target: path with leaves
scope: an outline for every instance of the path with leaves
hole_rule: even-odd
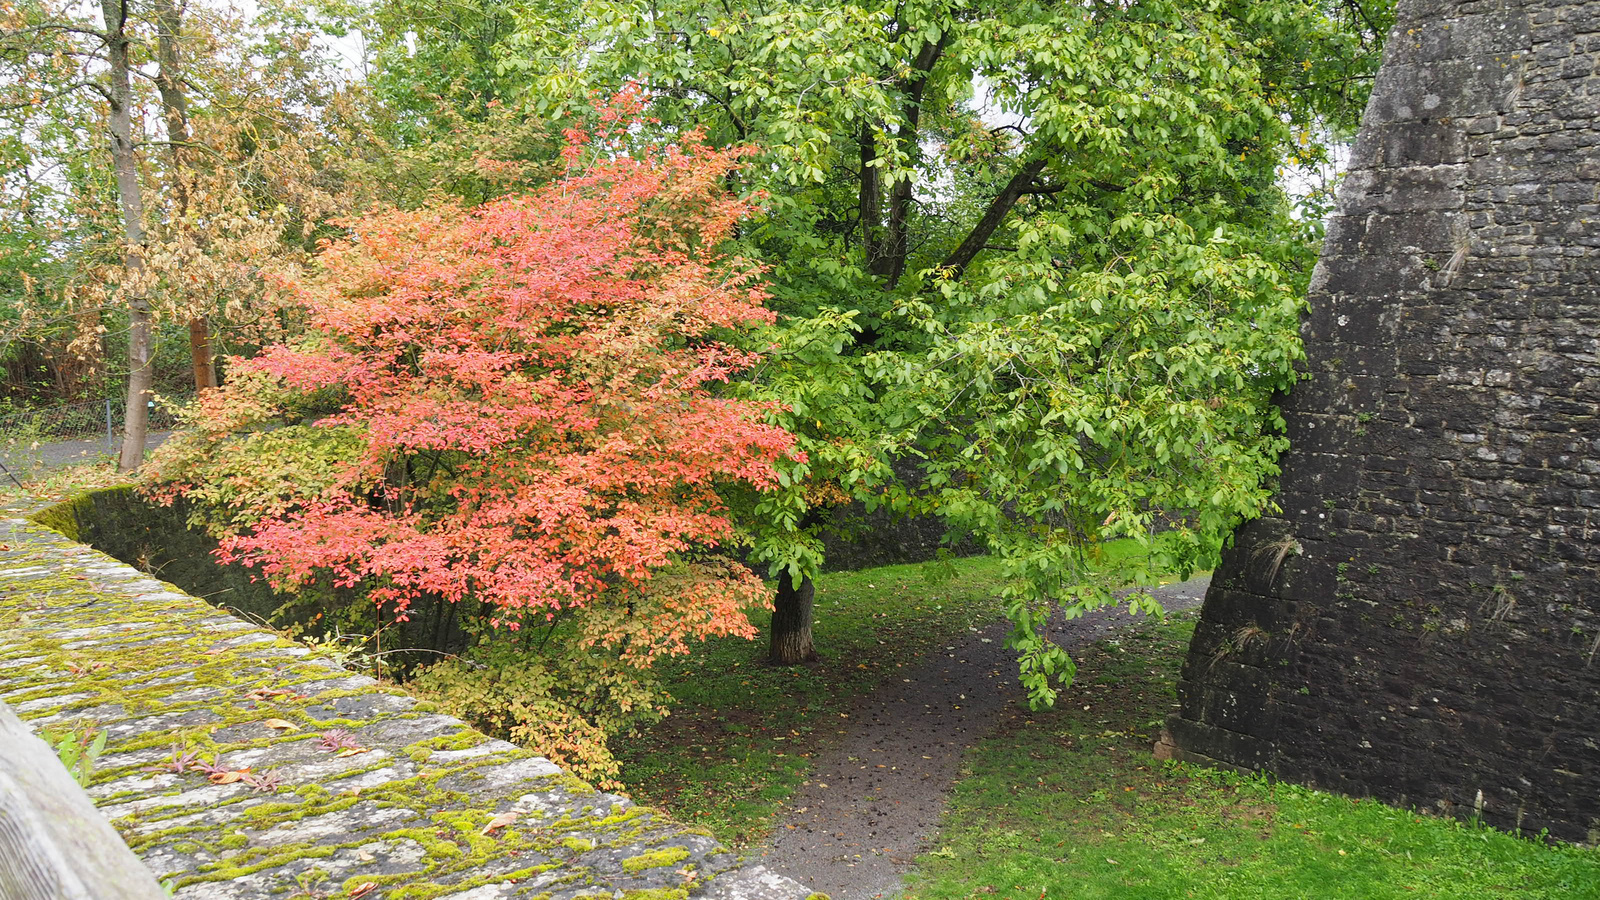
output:
[[[849,733],[837,746],[818,757],[812,773],[781,816],[764,864],[838,900],[867,900],[895,895],[901,880],[937,824],[965,751],[988,732],[1007,705],[1026,702],[1017,680],[1015,654],[1003,645],[1009,623],[999,621],[975,631],[962,643],[945,647],[943,655],[923,668],[868,696],[842,720]],[[1070,650],[1100,639],[1135,621],[1121,608],[1106,608],[1056,626],[1058,640]],[[1203,599],[1209,575],[1158,589],[1155,594],[1169,612],[1197,607]]]
[[[65,466],[95,463],[115,456],[115,448],[109,448],[104,438],[84,439],[14,446],[0,442],[0,462],[26,482],[35,472]],[[154,450],[170,436],[171,431],[154,431],[147,436],[147,450]],[[0,480],[5,480],[5,476],[0,474]]]

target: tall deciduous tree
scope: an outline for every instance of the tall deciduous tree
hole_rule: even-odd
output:
[[[49,132],[53,123],[37,123],[32,116],[37,108],[56,109],[76,102],[87,91],[103,102],[103,116],[93,130],[109,151],[110,171],[118,217],[114,230],[121,237],[117,256],[121,300],[129,321],[128,354],[127,428],[119,467],[128,470],[137,464],[144,447],[147,402],[151,385],[151,321],[145,260],[145,215],[135,129],[136,99],[132,81],[136,66],[133,50],[135,21],[126,2],[105,0],[99,5],[100,23],[70,14],[66,10],[40,5],[6,6],[0,38],[0,85],[7,95],[0,105],[19,130],[17,140],[26,146],[30,127]],[[27,209],[31,199],[19,196],[13,199]],[[78,104],[79,112],[91,108]]]
[[[1147,584],[1163,566],[1192,567],[1238,517],[1260,510],[1281,444],[1267,398],[1294,380],[1296,291],[1310,272],[1311,235],[1293,219],[1277,175],[1292,157],[1318,156],[1315,135],[1355,120],[1384,28],[1382,2],[1143,0],[1065,4],[920,0],[913,2],[635,3],[598,0],[573,8],[531,6],[503,53],[502,72],[524,72],[533,108],[557,113],[580,84],[589,89],[636,79],[650,90],[665,127],[702,127],[714,141],[760,145],[749,186],[773,193],[772,213],[744,236],[773,263],[774,305],[786,320],[761,340],[776,344],[758,382],[789,411],[775,415],[800,435],[809,461],[785,473],[789,491],[763,501],[768,531],[756,554],[783,573],[778,621],[800,630],[773,638],[777,661],[808,658],[807,581],[819,562],[816,507],[851,494],[876,502],[935,509],[1010,561],[1013,634],[1034,697],[1048,701],[1053,677],[1070,675],[1070,661],[1049,639],[1046,609],[1060,599],[1072,613],[1111,600],[1104,586],[1083,586],[1085,555],[1105,539],[1130,535],[1157,547],[1130,579]],[[886,463],[895,454],[926,458],[922,485],[894,484]],[[1153,543],[1154,531],[1170,524],[1177,536]]]
[[[4,9],[5,31],[0,36],[0,107],[21,163],[21,176],[0,199],[7,220],[27,222],[46,212],[61,224],[51,232],[36,228],[31,255],[0,259],[0,272],[26,266],[24,299],[54,298],[54,302],[24,302],[25,320],[88,314],[85,338],[98,339],[105,308],[128,321],[126,434],[119,465],[128,470],[142,460],[146,414],[154,380],[154,338],[163,319],[188,326],[196,388],[213,385],[211,317],[233,324],[270,321],[259,301],[268,294],[264,274],[294,264],[308,246],[311,229],[335,208],[338,188],[313,157],[336,136],[330,122],[331,91],[313,97],[324,74],[305,62],[306,34],[280,29],[269,38],[225,9],[208,8],[191,15],[177,0],[102,3],[100,23],[79,17],[75,7],[30,0]],[[48,272],[40,273],[37,257],[51,260]]]

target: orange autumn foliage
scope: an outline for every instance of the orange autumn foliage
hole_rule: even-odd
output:
[[[686,641],[717,635],[753,635],[744,610],[769,600],[759,577],[715,552],[735,537],[723,494],[774,486],[774,462],[796,453],[790,434],[762,422],[768,407],[717,395],[716,385],[744,372],[756,359],[725,340],[732,330],[772,321],[756,264],[718,251],[749,206],[722,189],[743,151],[714,151],[692,137],[676,145],[625,152],[630,97],[604,111],[596,136],[570,132],[565,175],[541,190],[476,207],[391,211],[343,223],[349,236],[323,249],[318,275],[286,287],[311,324],[313,338],[233,363],[229,385],[202,398],[189,433],[162,450],[152,468],[153,496],[208,506],[224,559],[255,567],[281,589],[319,582],[355,589],[401,618],[421,598],[486,603],[494,623],[515,629],[582,609],[580,643],[607,648],[635,667],[686,649]],[[251,438],[259,448],[300,442],[303,451],[274,451],[275,473],[247,463]],[[296,424],[287,410],[309,405],[326,413]]]

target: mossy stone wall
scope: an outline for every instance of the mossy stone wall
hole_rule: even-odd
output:
[[[726,900],[802,900],[806,889],[759,866],[744,866],[713,838],[619,796],[598,792],[535,754],[482,734],[391,687],[341,669],[337,662],[232,616],[47,527],[0,516],[0,696],[31,728],[107,735],[88,792],[143,863],[172,884],[178,900],[321,896],[397,900],[612,897]],[[97,505],[116,501],[113,495],[58,508],[42,518],[81,536],[106,527],[87,520]]]

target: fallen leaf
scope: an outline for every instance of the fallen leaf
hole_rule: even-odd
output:
[[[303,696],[289,689],[273,688],[259,688],[246,693],[246,699],[253,700],[260,700],[278,697],[293,699],[303,699]]]
[[[377,887],[376,883],[368,881],[360,884],[351,889],[347,895],[352,898],[356,898],[364,896],[370,893]]]
[[[357,851],[357,859],[362,862],[372,862],[376,860],[376,856],[368,851],[362,850]]]
[[[513,811],[504,813],[494,817],[485,825],[480,834],[486,835],[490,834],[496,830],[510,825],[516,821],[520,817],[519,813]]]
[[[212,773],[208,779],[213,783],[221,785],[228,784],[240,781],[250,770],[246,769]]]
[[[270,718],[263,721],[261,724],[269,728],[281,731],[292,732],[301,730],[300,727],[286,720],[279,718]]]
[[[341,750],[335,754],[336,758],[348,757],[368,752],[370,748],[360,747],[350,747]]]

